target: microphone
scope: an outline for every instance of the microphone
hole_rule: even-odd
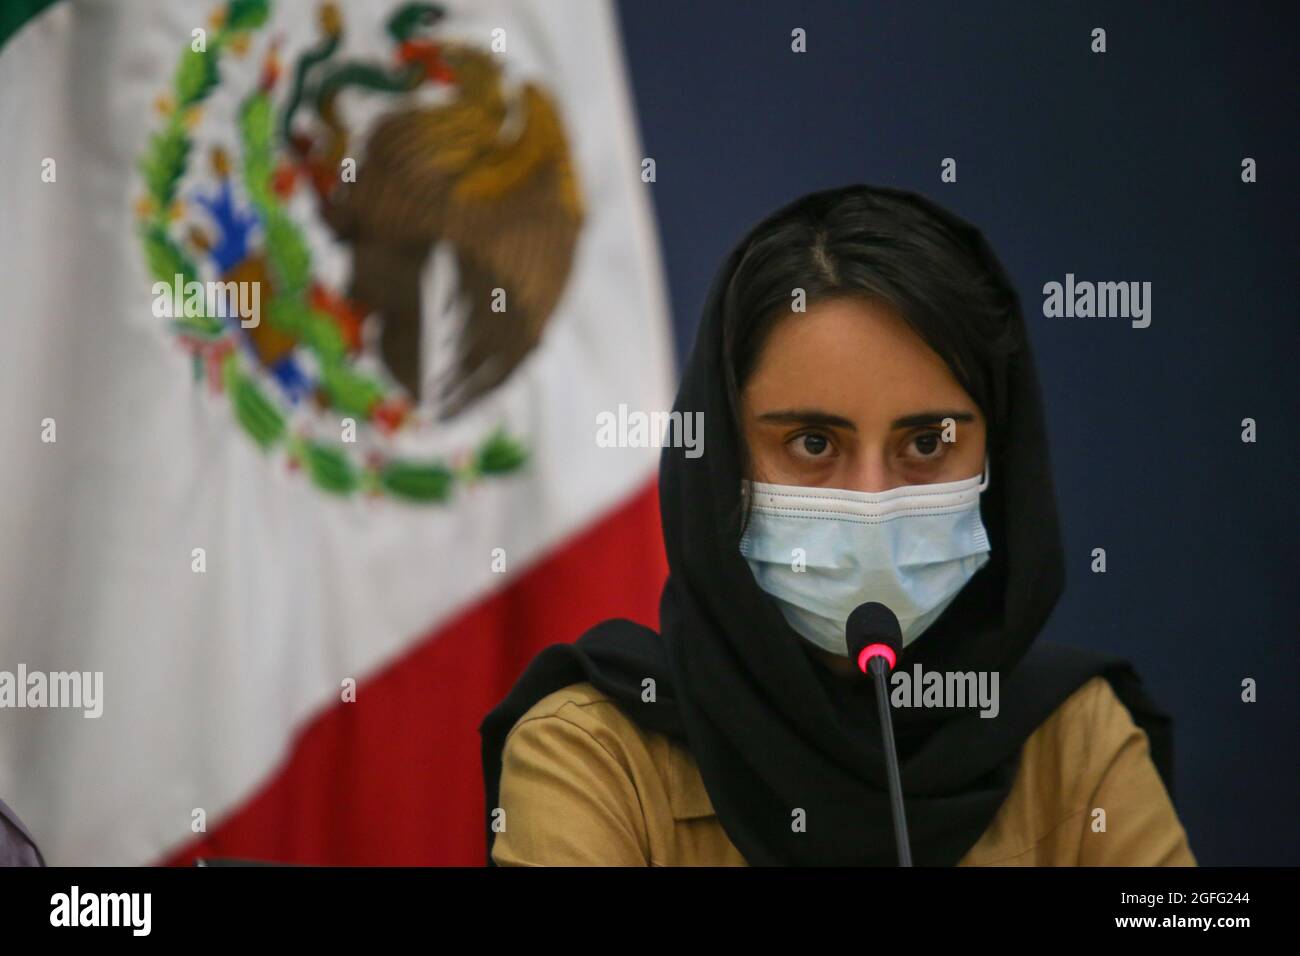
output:
[[[850,658],[861,672],[874,678],[890,795],[892,816],[900,866],[911,867],[912,863],[894,735],[886,679],[887,673],[895,666],[902,647],[901,629],[896,615],[886,606],[877,602],[868,602],[857,607],[849,616],[846,623],[846,638]]]

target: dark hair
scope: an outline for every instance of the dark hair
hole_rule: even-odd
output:
[[[988,421],[989,441],[997,439],[993,392],[998,358],[1012,352],[1018,344],[1012,297],[967,243],[930,212],[900,196],[863,190],[810,195],[775,214],[750,239],[727,286],[722,304],[724,373],[744,474],[752,474],[750,452],[745,442],[739,395],[755,368],[765,342],[779,319],[800,315],[791,311],[793,290],[803,289],[805,306],[837,298],[852,297],[885,302],[897,309],[905,321],[945,362]],[[741,531],[748,519],[748,504],[742,504]]]

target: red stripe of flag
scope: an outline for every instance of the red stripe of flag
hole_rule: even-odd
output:
[[[608,617],[624,617],[657,627],[659,597],[667,574],[655,480],[583,532],[570,539],[515,580],[418,642],[400,659],[358,684],[356,703],[339,703],[315,717],[297,734],[284,761],[272,778],[208,833],[163,858],[166,865],[190,865],[196,856],[236,857],[318,865],[483,865],[486,850],[479,722],[505,695],[532,657],[547,644],[575,640],[586,628]]]

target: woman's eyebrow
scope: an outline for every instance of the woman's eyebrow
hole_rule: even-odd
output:
[[[755,416],[757,421],[778,424],[834,427],[856,432],[856,425],[850,419],[815,409],[789,409],[762,413]],[[976,419],[972,413],[958,410],[941,410],[921,412],[899,418],[891,422],[891,430],[941,424],[948,417],[957,422],[971,422]]]
[[[943,420],[949,418],[959,422],[969,422],[974,421],[974,415],[970,412],[951,410],[949,411],[928,411],[902,417],[895,420],[891,423],[891,429],[898,429],[941,424]]]
[[[781,424],[812,425],[840,428],[856,432],[856,425],[846,418],[815,409],[790,409],[785,410],[765,412],[755,416],[757,421]]]

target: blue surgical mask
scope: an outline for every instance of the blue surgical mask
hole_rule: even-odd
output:
[[[744,481],[742,493],[752,498],[750,521],[739,545],[760,588],[773,597],[793,629],[814,644],[837,655],[848,656],[844,626],[850,613],[863,602],[876,601],[888,606],[900,619],[904,647],[917,639],[942,613],[971,578],[989,559],[990,544],[979,511],[980,496],[988,483],[987,463],[983,473],[961,481],[899,487],[879,493]]]

